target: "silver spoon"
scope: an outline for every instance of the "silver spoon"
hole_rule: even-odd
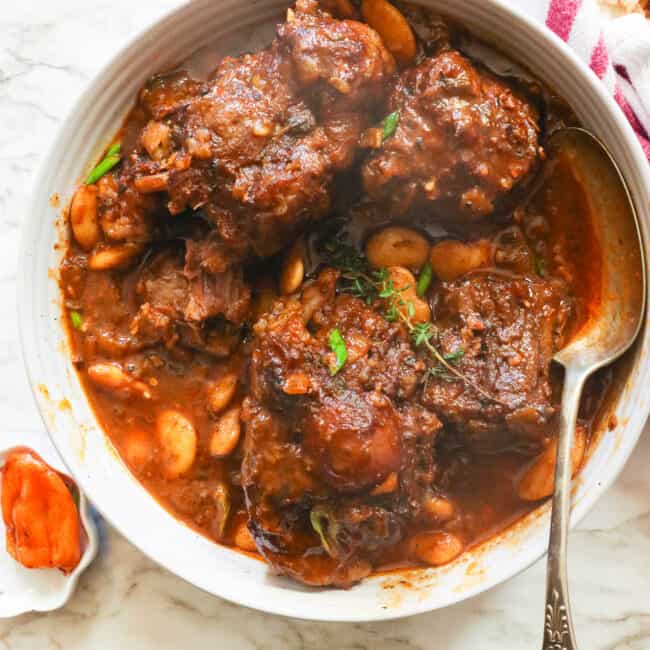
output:
[[[570,608],[567,574],[567,540],[569,529],[572,466],[571,453],[581,393],[586,380],[593,372],[620,357],[632,344],[640,331],[646,300],[646,268],[637,214],[626,183],[617,165],[604,145],[586,130],[575,128],[558,130],[550,139],[551,155],[570,155],[573,169],[584,187],[590,206],[594,229],[600,243],[603,264],[601,302],[598,312],[554,358],[565,370],[560,419],[547,568],[547,585],[543,650],[577,650]]]

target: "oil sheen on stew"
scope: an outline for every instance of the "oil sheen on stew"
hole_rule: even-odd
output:
[[[504,59],[458,27],[423,9],[379,1],[318,3],[298,0],[266,48],[235,57],[212,55],[209,74],[197,75],[193,63],[156,75],[145,84],[129,117],[104,158],[76,192],[69,207],[70,245],[60,267],[60,283],[68,316],[73,360],[97,417],[126,464],[152,495],[184,522],[219,543],[261,555],[276,571],[308,584],[348,587],[378,569],[445,564],[523,516],[550,495],[562,376],[551,357],[599,306],[601,263],[586,198],[568,157],[544,153],[549,131],[577,121],[564,102],[514,63],[500,76]],[[578,472],[610,380],[607,372],[588,385],[573,457]]]

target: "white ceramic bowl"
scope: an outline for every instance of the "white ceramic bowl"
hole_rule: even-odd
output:
[[[195,0],[180,7],[139,36],[112,61],[88,88],[62,127],[38,178],[29,212],[24,217],[19,294],[19,313],[25,361],[38,405],[54,443],[80,486],[105,517],[148,556],[198,587],[232,601],[274,613],[319,620],[358,621],[393,618],[439,608],[467,598],[504,581],[543,555],[547,541],[548,505],[494,541],[445,568],[410,573],[408,587],[396,576],[376,576],[347,591],[310,589],[271,575],[264,564],[212,543],[174,520],[130,475],[96,423],[71,364],[66,340],[61,325],[61,302],[57,285],[50,271],[57,268],[60,252],[53,247],[59,235],[55,222],[58,213],[48,202],[54,191],[69,198],[83,171],[88,169],[132,105],[137,91],[149,76],[182,60],[198,47],[227,39],[236,30],[252,33],[253,27],[282,16],[284,0]],[[628,181],[641,217],[646,242],[650,242],[650,171],[633,131],[596,78],[558,38],[500,0],[421,0],[426,4],[461,22],[500,47],[569,99],[582,121],[608,144]],[[573,521],[580,519],[615,479],[637,442],[649,410],[650,363],[647,354],[650,330],[646,327],[625,387],[614,409],[620,424],[616,431],[604,433],[577,482]],[[64,397],[73,408],[58,407]]]

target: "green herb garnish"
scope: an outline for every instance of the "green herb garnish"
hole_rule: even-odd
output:
[[[121,152],[121,143],[115,143],[107,150],[106,154],[107,158],[109,156],[119,155]]]
[[[340,271],[339,291],[347,292],[363,300],[369,305],[378,300],[384,301],[385,306],[384,317],[391,322],[401,321],[410,333],[413,344],[416,348],[422,347],[426,349],[435,364],[427,370],[424,377],[426,382],[431,377],[444,377],[463,381],[468,386],[487,400],[502,404],[497,398],[491,395],[471,380],[452,364],[464,356],[464,350],[458,350],[450,355],[443,355],[439,350],[439,331],[432,323],[413,323],[414,311],[413,302],[405,299],[403,293],[407,287],[396,288],[388,270],[384,268],[377,270],[371,269],[366,259],[352,246],[341,239],[341,235],[337,234],[334,239],[329,240],[324,247],[328,263]]]
[[[436,330],[432,324],[428,322],[415,324],[411,333],[414,346],[419,347],[423,345],[437,335]]]
[[[430,263],[426,262],[420,273],[417,281],[416,290],[418,297],[423,297],[427,292],[432,280],[433,271]]]
[[[450,363],[456,363],[464,357],[465,352],[463,348],[460,348],[455,351],[451,353],[444,355],[445,360]]]
[[[70,319],[73,326],[76,330],[81,330],[83,323],[83,318],[80,312],[73,309],[70,313]]]
[[[546,277],[546,261],[544,257],[540,256],[535,256],[535,265],[536,273],[541,277]]]
[[[471,380],[453,365],[457,361],[464,355],[464,350],[459,350],[449,355],[444,355],[438,350],[439,338],[438,329],[431,323],[413,323],[412,320],[414,312],[412,302],[406,301],[400,296],[401,290],[388,291],[393,281],[384,281],[379,295],[388,301],[388,307],[386,313],[386,318],[395,320],[400,319],[410,332],[414,346],[426,348],[436,365],[426,372],[432,376],[437,376],[443,374],[462,381],[480,395],[489,400],[497,403],[501,403],[498,399],[491,395]]]
[[[440,379],[446,381],[453,381],[457,379],[456,373],[450,373],[446,367],[441,365],[436,365],[427,369],[423,378],[424,390],[426,391],[429,383],[431,379]],[[454,352],[443,355],[444,360],[449,364],[454,365],[464,356],[464,349],[460,348]],[[493,399],[493,401],[498,401]]]
[[[343,273],[363,273],[370,272],[370,267],[366,259],[359,254],[356,248],[344,239],[342,233],[337,233],[322,244],[323,250],[329,264]]]
[[[329,339],[330,348],[334,352],[336,359],[336,366],[330,369],[331,375],[334,376],[340,371],[346,362],[348,355],[345,343],[338,329],[334,328],[331,333]]]
[[[89,174],[85,181],[85,185],[90,185],[95,183],[118,164],[121,159],[121,143],[116,143],[108,149],[105,156],[102,160]]]
[[[393,135],[394,135],[398,125],[400,117],[400,111],[399,109],[387,115],[383,120],[381,124],[382,130],[382,143]]]

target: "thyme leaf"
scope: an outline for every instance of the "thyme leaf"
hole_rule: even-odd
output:
[[[446,354],[444,356],[445,360],[451,363],[456,363],[462,358],[463,358],[465,353],[464,348],[459,348],[452,353]]]
[[[433,325],[428,322],[415,324],[411,334],[415,347],[421,347],[426,342],[431,340],[436,333]]]

